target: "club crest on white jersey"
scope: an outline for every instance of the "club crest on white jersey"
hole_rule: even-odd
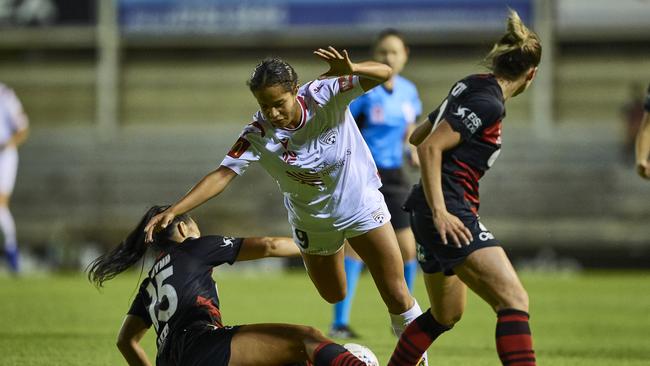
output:
[[[322,133],[319,137],[319,141],[324,144],[327,145],[332,145],[336,143],[338,133],[337,133],[336,129],[330,129]]]

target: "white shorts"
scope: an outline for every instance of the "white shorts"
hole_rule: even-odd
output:
[[[340,229],[331,228],[322,231],[304,230],[292,224],[292,232],[294,241],[303,253],[314,255],[320,255],[324,256],[333,255],[343,248],[345,239],[355,237],[366,233],[371,230],[379,227],[390,221],[391,217],[383,196],[377,189],[375,194],[373,193],[367,203],[362,209],[357,220],[347,227]]]
[[[13,190],[15,182],[18,164],[18,155],[16,147],[9,147],[4,149],[0,150],[0,194],[5,195],[10,195]]]

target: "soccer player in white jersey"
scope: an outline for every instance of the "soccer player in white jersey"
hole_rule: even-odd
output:
[[[153,217],[146,227],[147,237],[151,239],[153,232],[168,225],[174,217],[189,211],[222,192],[235,177],[244,173],[252,162],[258,162],[276,181],[283,194],[295,242],[300,246],[303,259],[311,279],[322,297],[330,303],[335,303],[345,298],[346,290],[343,245],[345,238],[366,263],[391,316],[392,327],[398,335],[405,325],[421,313],[419,306],[409,292],[404,279],[402,260],[383,195],[378,190],[381,185],[373,159],[348,108],[348,104],[359,95],[389,79],[393,72],[389,66],[372,61],[352,63],[346,51],[340,52],[331,46],[326,49],[319,49],[313,53],[329,64],[329,70],[318,79],[299,87],[296,72],[287,62],[276,58],[263,60],[255,69],[248,84],[261,109],[255,115],[252,123],[246,126],[231,150],[216,170],[208,174],[181,199],[164,212]]]
[[[10,270],[14,273],[19,272],[19,258],[17,244],[15,223],[9,208],[9,203],[16,177],[18,162],[17,147],[24,142],[28,134],[28,119],[19,100],[13,90],[0,83],[0,230],[4,239],[4,249]]]

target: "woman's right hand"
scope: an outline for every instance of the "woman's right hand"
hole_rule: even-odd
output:
[[[146,234],[145,238],[145,242],[149,243],[153,242],[153,234],[158,231],[165,228],[172,222],[176,215],[172,213],[169,209],[168,209],[152,217],[147,224],[144,229]]]
[[[473,239],[470,231],[459,218],[445,211],[434,214],[433,222],[441,237],[444,245],[449,245],[448,237],[451,238],[454,246],[459,248],[463,245],[467,246],[471,243]]]
[[[316,55],[324,61],[328,63],[330,69],[318,77],[321,79],[340,76],[351,75],[354,73],[354,63],[350,59],[347,50],[343,50],[342,55],[338,50],[331,46],[326,49],[320,48],[312,53]]]

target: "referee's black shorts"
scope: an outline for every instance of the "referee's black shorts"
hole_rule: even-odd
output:
[[[394,229],[398,230],[410,227],[409,226],[409,214],[403,210],[402,207],[408,196],[410,188],[410,186],[406,179],[404,172],[400,167],[396,169],[379,169],[378,171],[382,182],[382,186],[379,190],[384,196],[385,201],[392,218],[391,219],[391,223]]]

